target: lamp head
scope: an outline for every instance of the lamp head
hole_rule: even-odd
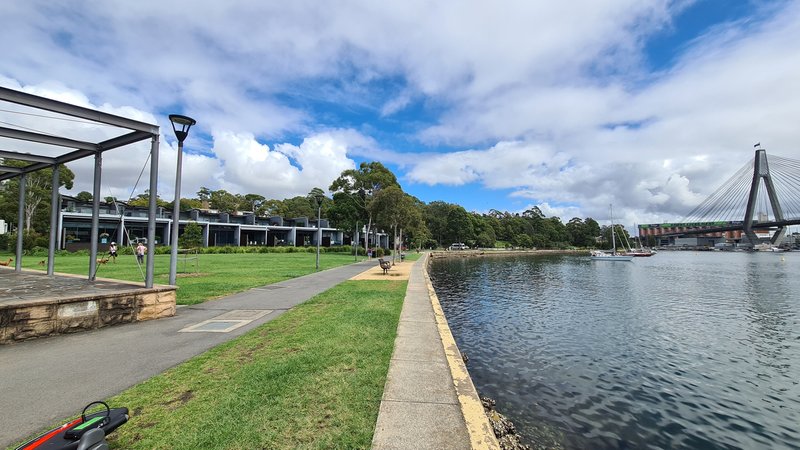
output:
[[[196,124],[195,120],[187,116],[180,115],[174,114],[170,114],[169,118],[172,124],[173,130],[180,144],[182,144],[188,135],[189,130],[192,126]]]

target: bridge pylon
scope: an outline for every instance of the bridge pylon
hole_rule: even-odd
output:
[[[766,150],[758,148],[755,152],[753,179],[750,190],[744,222],[743,229],[750,242],[754,245],[760,240],[753,230],[753,220],[760,184],[763,179],[767,195],[775,217],[775,222],[785,221],[778,197],[775,190],[767,159]],[[780,226],[771,239],[772,245],[780,245],[787,231],[786,226]]]

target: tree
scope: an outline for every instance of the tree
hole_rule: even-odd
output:
[[[360,163],[359,169],[351,169],[343,171],[339,177],[330,185],[329,191],[333,193],[343,193],[351,197],[358,213],[357,219],[366,225],[365,248],[368,247],[367,238],[371,230],[374,217],[369,207],[380,190],[390,186],[400,186],[394,174],[379,162]]]
[[[283,205],[280,200],[271,199],[267,199],[260,204],[256,213],[260,216],[285,216],[282,212]]]
[[[128,203],[130,206],[143,207],[149,207],[150,194],[148,189],[143,193],[138,195],[130,200]],[[157,206],[167,208],[171,203],[164,200],[157,196],[156,201]]]
[[[316,206],[311,202],[307,196],[297,196],[292,198],[283,200],[281,210],[280,208],[281,215],[288,218],[305,217],[316,217]]]
[[[327,212],[327,216],[339,229],[348,230],[357,230],[359,225],[365,225],[365,222],[360,222],[361,213],[357,203],[351,196],[342,192],[334,193],[332,203]],[[355,239],[355,232],[352,237]]]
[[[194,209],[202,209],[204,204],[198,199],[181,198],[180,200],[179,209],[182,211],[186,211]]]
[[[234,213],[239,210],[239,200],[236,195],[230,193],[225,190],[219,190],[215,191],[210,191],[209,204],[211,208],[221,212]]]
[[[44,232],[49,230],[49,217],[52,177],[52,168],[46,168],[35,172],[29,173],[25,176],[25,192],[24,227],[26,231],[37,230]],[[0,193],[0,217],[10,223],[17,221],[17,216],[19,200],[19,184],[21,177],[16,177],[5,182],[5,187]],[[59,165],[59,186],[70,190],[73,185],[74,173],[64,165]],[[11,167],[25,167],[29,164],[23,161],[4,159],[1,164]]]
[[[243,196],[239,196],[239,202],[240,208],[247,209],[255,213],[258,213],[266,199],[263,195],[255,194],[250,193]]]
[[[449,243],[463,243],[469,241],[474,241],[474,230],[467,211],[462,206],[456,206],[451,209],[447,216],[447,223],[446,238]]]
[[[523,248],[531,248],[535,246],[532,237],[526,234],[520,234],[516,235],[512,241],[515,246]]]
[[[88,203],[92,202],[93,197],[91,193],[87,191],[80,191],[75,197],[76,200],[86,203]]]
[[[586,229],[586,234],[591,237],[592,241],[592,245],[595,243],[595,238],[600,236],[601,232],[600,225],[592,218],[586,218],[584,222]]]
[[[376,219],[376,224],[392,229],[394,246],[392,258],[394,264],[398,249],[398,244],[402,245],[403,237],[403,229],[417,226],[422,222],[421,215],[414,202],[412,197],[404,193],[399,186],[389,186],[379,191],[370,207],[371,211],[374,215]]]
[[[180,236],[179,241],[181,247],[188,248],[194,248],[202,246],[203,239],[202,228],[196,221],[190,221],[186,226],[182,235]]]
[[[455,206],[442,201],[434,201],[425,206],[424,211],[424,217],[428,228],[431,234],[436,241],[438,247],[442,247],[447,233],[447,218],[450,212]]]
[[[198,199],[202,202],[209,202],[211,198],[211,194],[213,191],[206,187],[201,187],[199,191],[197,193]]]

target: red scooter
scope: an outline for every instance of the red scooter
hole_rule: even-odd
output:
[[[96,401],[91,403],[84,408],[80,417],[51,430],[17,448],[17,450],[109,450],[108,445],[104,437],[128,421],[128,408],[110,408],[105,402]],[[105,409],[88,415],[86,413],[93,405],[102,405]]]

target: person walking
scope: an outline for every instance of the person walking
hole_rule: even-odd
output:
[[[110,257],[114,263],[115,263],[117,255],[117,247],[116,243],[112,241],[109,247],[109,251],[108,252]]]
[[[139,242],[136,248],[135,249],[135,253],[137,258],[137,262],[140,264],[144,264],[144,256],[147,252],[147,249],[142,242]]]

